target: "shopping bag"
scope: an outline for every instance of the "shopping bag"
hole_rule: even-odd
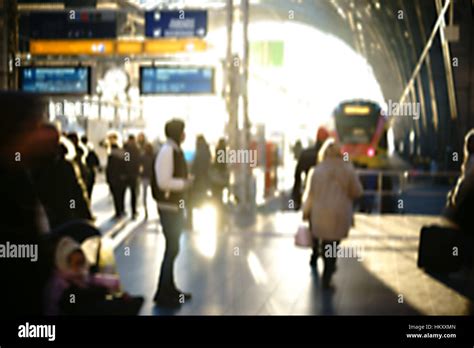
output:
[[[311,232],[307,226],[300,226],[297,231],[297,232],[295,236],[295,245],[297,246],[309,248],[312,247],[312,239]]]

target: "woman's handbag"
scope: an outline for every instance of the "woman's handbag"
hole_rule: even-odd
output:
[[[309,248],[312,247],[312,237],[310,229],[306,226],[301,226],[299,227],[295,236],[295,245],[301,247]]]

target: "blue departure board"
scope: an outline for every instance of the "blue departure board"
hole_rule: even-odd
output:
[[[199,95],[208,95],[214,93],[214,68],[210,67],[184,67],[156,66],[154,67],[141,67],[140,72],[140,88],[141,94],[147,95],[154,94]]]
[[[19,83],[19,87],[21,91],[56,95],[75,95],[90,94],[91,90],[91,71],[90,67],[24,67],[20,70]]]

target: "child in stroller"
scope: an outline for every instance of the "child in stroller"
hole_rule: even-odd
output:
[[[58,233],[56,246],[54,252],[54,270],[45,289],[45,315],[137,315],[143,302],[143,297],[134,297],[120,293],[120,283],[118,277],[114,276],[91,272],[91,267],[84,252],[79,243],[65,233]]]

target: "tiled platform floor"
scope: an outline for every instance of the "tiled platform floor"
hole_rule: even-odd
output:
[[[436,222],[437,218],[420,216],[384,215],[357,215],[355,226],[342,246],[362,248],[363,261],[347,257],[338,261],[338,269],[333,280],[335,290],[322,290],[318,275],[313,273],[308,264],[310,252],[294,246],[293,236],[300,222],[300,213],[284,212],[257,216],[256,221],[246,228],[237,228],[232,218],[226,219],[227,226],[218,230],[214,227],[212,211],[197,212],[196,231],[186,233],[181,240],[181,251],[176,264],[177,283],[184,291],[192,291],[194,298],[176,311],[172,312],[155,307],[152,300],[157,283],[159,268],[163,254],[164,240],[156,219],[139,225],[138,230],[115,250],[117,264],[125,290],[131,293],[144,295],[146,299],[141,315],[175,314],[180,315],[338,315],[458,315],[469,314],[471,306],[469,300],[427,275],[416,267],[419,229],[425,224]],[[319,274],[323,267],[319,263]],[[125,251],[131,252],[127,257]]]

